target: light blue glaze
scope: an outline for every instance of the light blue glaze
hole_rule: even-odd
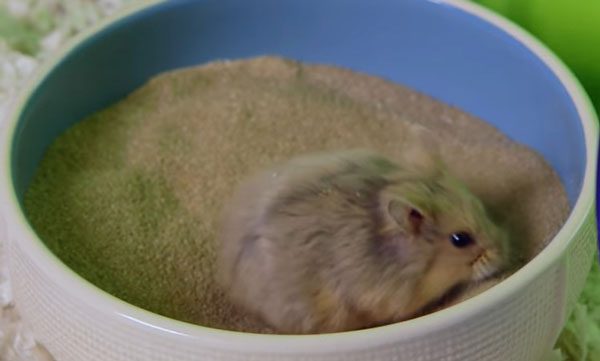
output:
[[[522,45],[504,32],[481,20],[447,5],[421,0],[206,0],[192,1],[178,0],[167,2],[115,23],[71,52],[47,78],[25,107],[14,145],[13,170],[18,193],[21,197],[45,149],[58,134],[81,118],[118,100],[159,72],[221,58],[236,58],[267,54],[280,55],[310,62],[334,64],[380,76],[407,85],[480,117],[496,126],[511,137],[536,149],[554,166],[565,183],[571,202],[576,199],[582,183],[586,158],[583,131],[572,101],[559,81],[545,65]]]

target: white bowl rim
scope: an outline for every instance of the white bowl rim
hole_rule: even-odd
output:
[[[583,125],[587,158],[582,189],[567,221],[549,245],[535,258],[504,281],[483,293],[444,310],[405,322],[364,330],[331,334],[311,335],[264,335],[215,329],[171,319],[145,310],[125,302],[107,293],[84,279],[60,261],[37,236],[27,221],[20,207],[12,186],[12,172],[10,160],[12,141],[18,120],[27,101],[43,80],[48,76],[67,54],[74,50],[93,35],[140,11],[168,1],[164,0],[145,0],[128,6],[73,38],[58,52],[41,66],[25,87],[13,105],[5,122],[0,130],[3,141],[0,146],[0,166],[8,171],[0,176],[0,199],[9,200],[1,208],[11,239],[19,239],[19,245],[59,288],[75,299],[107,317],[116,317],[119,322],[127,323],[157,336],[190,339],[200,347],[224,349],[241,352],[271,352],[285,354],[329,353],[341,349],[350,351],[363,349],[365,345],[382,345],[416,338],[437,329],[455,325],[493,306],[495,302],[508,299],[558,262],[563,262],[572,237],[580,227],[593,207],[595,198],[596,158],[598,143],[598,126],[594,108],[579,82],[561,61],[540,42],[517,25],[481,6],[464,0],[427,0],[456,8],[489,23],[521,43],[540,59],[559,79],[574,103]]]

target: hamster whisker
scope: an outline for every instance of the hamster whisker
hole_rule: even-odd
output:
[[[479,257],[477,262],[473,266],[473,279],[476,281],[481,281],[491,277],[498,271],[498,268],[493,264],[488,256],[484,255]]]

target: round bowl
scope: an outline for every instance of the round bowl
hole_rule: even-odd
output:
[[[594,255],[596,234],[594,208],[598,128],[590,103],[576,80],[555,56],[514,25],[473,4],[459,1],[387,0],[261,0],[150,1],[130,8],[77,38],[42,69],[24,91],[4,129],[1,153],[0,203],[5,221],[10,269],[16,303],[38,339],[60,361],[103,360],[117,361],[190,360],[393,360],[536,361],[552,347],[585,282]],[[78,276],[49,251],[28,224],[22,208],[23,195],[47,146],[65,129],[87,115],[117,101],[161,71],[226,58],[241,58],[271,53],[313,63],[334,64],[402,83],[484,119],[515,139],[539,151],[557,171],[565,185],[573,209],[558,235],[537,257],[505,281],[482,294],[443,311],[393,325],[346,333],[302,336],[256,335],[212,329],[165,318],[116,299]]]

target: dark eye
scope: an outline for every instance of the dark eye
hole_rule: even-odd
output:
[[[474,241],[472,237],[469,233],[465,232],[457,232],[450,235],[450,240],[455,247],[459,248],[463,248],[468,246],[474,243]]]

